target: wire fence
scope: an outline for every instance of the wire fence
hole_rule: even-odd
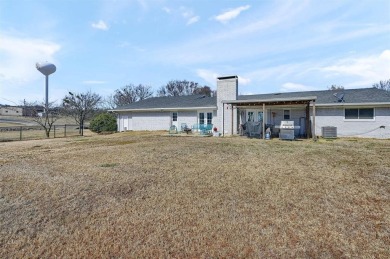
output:
[[[30,140],[43,139],[47,139],[46,132],[44,128],[40,126],[14,126],[10,127],[0,127],[0,142],[13,141]],[[66,125],[53,125],[48,138],[61,138],[81,135],[79,131],[79,125],[64,124]]]

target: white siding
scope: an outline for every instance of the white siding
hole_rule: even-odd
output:
[[[374,112],[375,120],[367,121],[349,121],[344,119],[344,107],[333,107],[329,108],[321,107],[316,107],[316,124],[315,131],[317,136],[321,136],[321,128],[325,126],[332,126],[337,127],[337,133],[339,137],[355,137],[390,138],[390,107],[376,107]],[[118,131],[124,131],[124,116],[128,116],[129,120],[128,130],[131,130],[130,124],[133,130],[168,130],[171,124],[171,111],[166,112],[144,112],[122,113],[118,115]],[[267,123],[275,125],[280,125],[280,121],[284,120],[283,117],[283,109],[291,109],[290,120],[294,121],[295,125],[301,125],[301,127],[305,127],[303,118],[305,117],[305,107],[286,107],[282,108],[278,107],[267,107],[266,117]],[[198,114],[201,110],[197,111],[178,111],[178,124],[180,129],[181,123],[186,123],[190,127],[194,124],[198,123]],[[231,126],[231,112],[225,112],[225,131],[230,132]],[[218,124],[222,118],[215,116],[222,114],[213,109],[213,125],[222,131]],[[296,130],[295,135],[298,136],[300,131]],[[310,110],[312,116],[312,107]],[[261,107],[258,111],[262,111]],[[235,111],[234,116],[237,115]]]
[[[188,127],[192,127],[192,125],[197,124],[197,111],[179,111],[178,114],[179,131],[182,123],[186,123]]]
[[[171,120],[172,112],[170,111],[162,112],[142,112],[122,113],[118,115],[118,131],[124,131],[126,116],[128,116],[128,130],[132,130],[136,131],[147,130],[151,131],[158,130],[168,130],[171,125]],[[194,124],[198,123],[198,119],[197,117],[198,111],[178,111],[178,127],[179,131],[182,123],[186,123],[190,127]]]
[[[133,130],[137,131],[142,130],[168,130],[171,125],[171,112],[134,112],[132,117],[133,121],[132,122]]]
[[[337,131],[338,137],[360,137],[383,138],[390,138],[390,107],[380,107],[374,108],[374,121],[370,120],[366,121],[362,120],[357,121],[349,121],[344,119],[344,107],[336,108],[321,108],[317,107],[316,112],[316,135],[321,136],[321,128],[325,126],[332,126],[337,127]],[[380,128],[381,126],[385,126],[385,128]]]

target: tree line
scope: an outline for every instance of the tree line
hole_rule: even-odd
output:
[[[128,104],[146,99],[155,96],[159,97],[166,96],[178,96],[191,95],[198,94],[208,96],[215,96],[217,92],[212,90],[209,86],[204,85],[204,86],[192,81],[182,80],[170,80],[166,85],[159,88],[155,94],[150,86],[141,84],[137,85],[129,84],[119,89],[115,90],[114,94],[109,96],[106,101],[106,105],[110,108],[114,108],[127,105]]]

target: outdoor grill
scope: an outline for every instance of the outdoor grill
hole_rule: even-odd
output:
[[[296,129],[300,129],[300,126],[294,126],[294,121],[281,121],[280,128],[279,126],[280,130],[279,138],[283,140],[294,140],[295,138],[294,130]]]

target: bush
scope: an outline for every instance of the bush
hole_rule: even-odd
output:
[[[110,132],[117,131],[117,125],[116,118],[114,115],[107,113],[103,113],[96,115],[91,121],[89,127],[91,131],[99,133],[102,132]]]

